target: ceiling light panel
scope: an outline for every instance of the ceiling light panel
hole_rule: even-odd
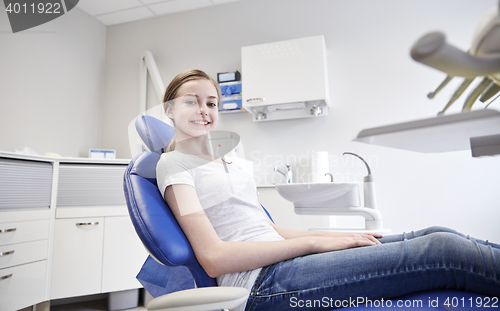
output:
[[[104,24],[104,25],[108,26],[138,20],[154,17],[154,15],[151,11],[144,7],[132,9],[101,15],[94,17]]]
[[[239,0],[211,0],[211,1],[214,5],[225,4],[227,3],[241,1]]]
[[[155,13],[159,15],[168,14],[185,11],[211,6],[212,2],[209,0],[173,0],[171,1],[163,2],[156,4],[149,5],[149,8]]]
[[[77,7],[84,11],[88,14],[92,16],[123,10],[142,6],[143,4],[137,0],[84,0],[79,2]]]
[[[154,4],[163,2],[176,1],[174,0],[139,0],[144,4]]]

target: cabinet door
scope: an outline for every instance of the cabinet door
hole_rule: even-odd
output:
[[[0,310],[5,311],[12,311],[27,307],[31,305],[39,303],[45,300],[47,260],[42,260],[37,262],[0,269]]]
[[[10,210],[37,209],[48,209],[50,204],[51,196],[53,167],[51,163],[40,162],[36,161],[2,158],[0,158],[0,180],[1,184],[0,191],[0,211]]]
[[[73,219],[58,219],[55,221],[51,287],[51,299],[55,299],[76,296],[86,295],[100,293],[101,289],[102,258],[103,248],[104,218],[75,218]]]
[[[143,287],[135,278],[147,257],[147,253],[136,233],[129,216],[121,216],[119,217],[105,217],[104,247],[103,264],[102,292],[109,292],[133,289]]]

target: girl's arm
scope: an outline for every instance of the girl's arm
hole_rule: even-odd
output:
[[[365,237],[369,239],[377,244],[382,244],[375,238],[380,238],[383,236],[379,234],[369,233],[365,233],[361,234],[342,232],[316,231],[304,231],[285,228],[277,226],[270,221],[271,225],[283,238],[288,239],[292,239],[307,236],[312,236],[335,237],[352,237],[358,235]]]
[[[265,242],[227,242],[220,240],[204,211],[199,201],[194,187],[188,185],[179,184],[167,186],[164,196],[179,224],[191,245],[198,261],[210,277],[216,277],[224,274],[244,271],[258,268],[288,259],[308,254],[325,252],[363,246],[375,245],[376,243],[367,238],[360,235],[345,237],[303,236],[281,241]]]

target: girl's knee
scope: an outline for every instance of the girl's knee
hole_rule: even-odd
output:
[[[446,227],[440,226],[434,226],[424,229],[424,235],[436,233],[448,233],[457,234],[458,232],[452,229]]]
[[[471,242],[464,239],[458,235],[451,232],[447,232],[439,231],[440,232],[435,232],[431,234],[427,235],[427,246],[436,251],[441,252],[448,252],[454,250],[458,251],[467,245],[463,243]]]

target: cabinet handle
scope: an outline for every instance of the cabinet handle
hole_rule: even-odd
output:
[[[84,226],[97,225],[100,223],[98,222],[88,222],[86,223],[76,223],[76,226]]]
[[[0,280],[2,280],[10,278],[14,275],[12,273],[1,277],[0,276]]]
[[[9,229],[0,229],[0,233],[2,233],[13,232],[17,230],[17,228],[11,228]]]
[[[1,257],[13,254],[14,252],[14,250],[10,251],[4,252],[0,252],[0,257]]]
[[[249,98],[251,99],[247,99],[248,104],[249,103],[254,102],[261,102],[265,101],[265,98]]]

